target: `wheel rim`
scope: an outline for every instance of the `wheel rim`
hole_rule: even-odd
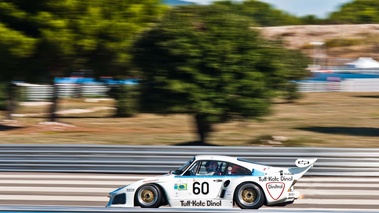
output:
[[[239,192],[240,197],[239,199],[241,203],[247,206],[251,206],[255,204],[259,201],[261,195],[259,194],[254,186],[249,184],[244,187],[241,188]]]
[[[144,205],[149,205],[154,204],[157,200],[157,194],[156,190],[152,187],[145,187],[140,190],[138,198],[140,203]]]

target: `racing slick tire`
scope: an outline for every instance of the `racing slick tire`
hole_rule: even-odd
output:
[[[236,189],[234,194],[234,198],[236,205],[242,209],[258,209],[263,205],[265,201],[265,197],[260,187],[253,183],[247,182],[239,185]]]
[[[137,204],[143,208],[157,208],[161,206],[162,200],[162,193],[159,187],[153,184],[148,184],[142,186],[137,190],[136,197]]]

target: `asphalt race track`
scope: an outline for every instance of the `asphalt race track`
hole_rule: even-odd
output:
[[[265,213],[276,213],[280,212],[285,213],[300,213],[304,212],[311,213],[372,213],[379,212],[375,210],[337,209],[310,209],[298,208],[279,209],[267,208],[256,210],[227,209],[195,209],[191,208],[187,209],[163,208],[153,209],[131,208],[115,208],[93,207],[80,207],[58,206],[34,206],[14,207],[0,206],[0,211],[4,212],[5,211],[9,213],[23,212],[34,213],[51,212],[58,213],[81,213],[85,212],[98,213],[114,213],[118,212],[141,213],[148,213],[155,212],[162,213],[160,212],[183,213],[237,213],[235,212],[244,213],[258,212]]]
[[[85,174],[75,173],[48,173],[0,172],[0,212],[87,212],[182,212],[242,212],[246,211],[237,208],[229,210],[215,209],[200,210],[196,209],[175,209],[167,207],[162,207],[158,209],[152,209],[130,208],[126,209],[104,208],[108,200],[107,196],[109,192],[121,186],[148,176],[144,175],[100,174],[89,173]],[[295,186],[296,190],[300,191],[302,195],[301,199],[296,200],[294,204],[289,205],[285,207],[263,207],[256,212],[347,212],[351,213],[360,212],[379,212],[379,179],[376,177],[311,177],[307,176],[302,178]]]

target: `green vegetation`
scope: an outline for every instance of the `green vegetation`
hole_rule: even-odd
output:
[[[22,80],[30,82],[47,83],[52,83],[55,77],[64,76],[76,70],[90,70],[94,77],[105,76],[120,77],[133,76],[130,61],[130,49],[136,36],[145,29],[150,27],[157,22],[166,9],[159,0],[142,0],[138,1],[128,0],[110,2],[103,0],[96,1],[88,0],[75,1],[67,0],[58,1],[52,0],[41,1],[37,3],[27,0],[0,0],[0,63],[0,82],[8,83],[14,80]],[[53,103],[50,111],[52,115],[49,120],[54,121],[57,104],[56,90],[52,98]],[[12,90],[7,89],[7,99],[12,99]]]
[[[355,0],[345,4],[341,6],[341,8],[337,11],[332,13],[328,18],[328,22],[332,24],[368,24],[379,23],[379,3],[375,0]]]
[[[117,111],[116,112],[115,116],[118,117],[131,117],[137,115],[139,112],[139,107],[138,102],[140,94],[139,89],[139,85],[119,85],[121,86],[117,86],[116,90],[119,90],[114,93],[116,93],[115,97],[117,101],[116,106]]]
[[[332,39],[325,42],[325,45],[330,48],[337,47],[341,47],[352,46],[357,45],[364,44],[368,41],[364,39],[346,38],[340,38],[338,39]]]
[[[213,131],[212,125],[235,119],[246,119],[257,118],[266,115],[270,112],[270,99],[279,91],[291,92],[291,99],[296,99],[294,88],[289,82],[306,76],[304,69],[308,61],[305,56],[294,50],[286,49],[278,43],[266,41],[260,37],[259,33],[250,28],[252,24],[247,17],[237,15],[217,4],[206,7],[188,6],[171,10],[159,25],[142,35],[140,39],[136,42],[134,54],[135,64],[139,68],[145,81],[141,82],[141,107],[143,112],[164,114],[177,113],[187,113],[193,115],[199,136],[199,141],[205,143],[208,135]]]
[[[213,4],[223,8],[226,13],[233,13],[244,16],[248,17],[252,21],[254,25],[261,26],[271,26],[292,25],[296,25],[303,24],[302,19],[279,10],[272,7],[269,4],[254,0],[248,0],[238,3],[230,1],[217,1]]]
[[[0,82],[0,110],[4,110],[2,111],[6,110],[6,95],[5,95],[6,93],[4,84],[1,84]]]

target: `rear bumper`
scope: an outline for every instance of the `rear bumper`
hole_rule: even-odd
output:
[[[285,206],[289,204],[291,204],[297,199],[300,197],[300,193],[297,191],[289,191],[291,192],[287,192],[287,194],[286,198],[279,201],[268,204],[267,206]]]
[[[300,196],[300,192],[296,191],[291,191],[293,192],[288,192],[288,198],[292,198],[294,201],[294,199],[298,199]]]

